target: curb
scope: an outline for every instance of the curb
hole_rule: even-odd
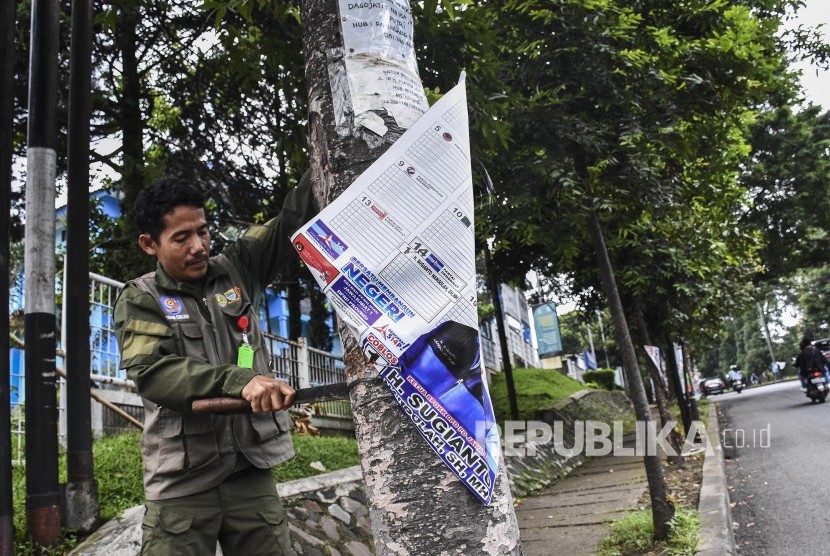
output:
[[[360,464],[352,467],[342,469],[326,473],[322,475],[313,476],[277,484],[278,495],[282,498],[291,497],[300,494],[346,483],[362,482],[363,478]]]
[[[724,458],[720,440],[720,434],[716,408],[712,403],[707,429],[708,443],[712,449],[707,451],[703,466],[703,475],[698,509],[701,523],[700,540],[697,556],[712,556],[735,555],[735,549],[729,495],[726,482]]]

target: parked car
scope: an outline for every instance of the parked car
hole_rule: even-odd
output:
[[[725,382],[719,377],[710,377],[702,380],[700,384],[700,391],[702,396],[705,397],[712,394],[720,394],[724,392],[725,388]]]

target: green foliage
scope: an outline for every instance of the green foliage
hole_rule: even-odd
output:
[[[626,309],[638,306],[650,330],[717,329],[723,316],[748,302],[747,282],[758,270],[759,233],[740,227],[739,220],[747,201],[745,189],[737,182],[736,168],[746,161],[750,149],[744,135],[755,116],[754,110],[774,97],[789,98],[793,91],[793,76],[786,71],[786,58],[776,33],[785,4],[753,10],[758,3],[666,2],[652,3],[568,0],[553,5],[523,0],[508,3],[503,23],[509,51],[515,54],[517,71],[506,82],[519,93],[521,107],[511,112],[512,142],[508,156],[511,164],[493,164],[494,179],[502,186],[499,201],[486,208],[490,226],[487,232],[497,237],[496,263],[511,276],[520,277],[531,267],[543,274],[567,273],[569,290],[596,304],[599,287],[593,248],[586,231],[589,211],[598,212]]]
[[[585,385],[564,375],[557,370],[528,368],[518,368],[513,370],[514,383],[516,391],[519,415],[520,420],[530,420],[535,419],[537,411],[578,391],[585,389]],[[499,373],[492,376],[492,382],[490,386],[490,394],[496,419],[499,423],[510,418],[510,407],[507,393],[506,378],[504,373]]]
[[[142,462],[139,442],[141,435],[140,431],[102,438],[93,443],[93,456],[95,475],[99,488],[99,506],[100,514],[103,519],[111,519],[119,515],[124,509],[143,503],[144,498],[142,476]]]
[[[597,362],[605,363],[606,358],[611,365],[620,360],[619,351],[617,347],[616,340],[612,332],[613,329],[607,311],[597,314],[591,311],[577,309],[559,317],[560,329],[563,345],[563,352],[567,354],[580,354],[585,350],[590,348],[591,342],[593,340],[597,356]],[[601,329],[598,319],[602,319],[602,327]],[[605,335],[605,344],[601,341]]]
[[[717,336],[708,341],[701,340],[692,343],[691,347],[698,360],[698,366],[703,376],[724,375],[734,363],[748,376],[753,372],[760,376],[771,371],[771,361],[769,347],[764,336],[764,330],[759,322],[758,305],[751,304],[730,318],[725,319]],[[785,328],[782,321],[784,309],[783,305],[784,293],[779,291],[760,304],[772,334],[772,345],[776,360],[787,363],[779,377],[791,374],[795,371],[791,361],[799,351],[798,342],[805,335],[815,339],[830,336],[827,326],[825,316],[819,312],[815,314],[819,320],[811,321],[805,311],[803,323],[792,328],[781,337],[776,337],[773,330]],[[788,283],[789,294],[796,299],[801,295],[803,284],[800,280]],[[823,306],[820,292],[814,302],[819,306]]]
[[[757,279],[774,283],[803,269],[821,267],[830,255],[830,225],[826,216],[830,211],[830,197],[827,193],[827,185],[830,180],[830,114],[816,105],[797,111],[788,105],[763,113],[751,127],[752,150],[750,160],[740,178],[743,185],[751,194],[751,203],[743,219],[744,225],[758,230],[764,240],[761,256],[764,262],[764,274]]]
[[[664,542],[654,542],[653,537],[653,518],[650,509],[642,510],[630,513],[613,523],[612,533],[600,544],[597,554],[601,556],[631,556],[639,554],[654,553],[669,556],[693,556],[696,552],[700,531],[700,523],[697,511],[678,506],[670,525],[669,539]]]
[[[495,316],[495,308],[493,304],[484,302],[479,302],[477,305],[478,323],[482,324],[490,322]]]
[[[141,0],[101,5],[95,16],[93,99],[95,120],[92,130],[92,184],[111,182],[112,190],[121,196],[123,219],[109,227],[99,246],[105,254],[104,263],[92,262],[95,268],[123,281],[146,272],[149,260],[136,247],[137,234],[126,220],[138,190],[163,174],[180,174],[202,187],[218,208],[213,216],[220,220],[219,229],[233,219],[251,223],[259,212],[270,218],[279,209],[286,191],[307,167],[304,65],[300,35],[299,6],[296,2],[243,1],[191,3],[172,0],[161,2]],[[14,150],[18,160],[25,158],[29,2],[18,2],[15,68]],[[58,103],[58,185],[65,182],[67,102],[64,94]],[[15,186],[12,192],[12,239],[20,239],[25,182],[22,171],[15,170]],[[68,83],[69,15],[64,11],[60,40],[61,57],[59,82]]]
[[[59,538],[56,545],[50,548],[45,548],[39,547],[31,540],[18,535],[15,541],[15,556],[61,556],[69,553],[76,547],[80,540],[78,533],[67,529],[61,529]]]
[[[615,378],[615,371],[612,369],[597,369],[595,370],[588,370],[583,373],[583,380],[587,383],[595,383],[605,390],[613,390],[615,386],[614,380]]]
[[[803,314],[799,335],[817,339],[830,336],[830,266],[823,265],[817,267],[806,269],[797,276],[796,285],[797,303]]]

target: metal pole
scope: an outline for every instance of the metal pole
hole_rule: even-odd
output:
[[[668,370],[667,374],[677,399],[685,431],[688,435],[690,429],[692,420],[690,411],[687,403],[686,394],[681,384],[676,358],[676,354],[672,340],[667,338],[666,359]]]
[[[14,552],[12,473],[10,370],[10,353],[8,340],[9,332],[9,310],[10,209],[14,96],[14,35],[16,4],[15,0],[1,0],[0,5],[0,70],[0,153],[0,556],[11,556]]]
[[[590,324],[586,324],[586,328],[588,336],[591,354],[595,365],[597,361],[595,350],[592,333],[590,326]]]
[[[757,302],[757,307],[759,314],[760,321],[761,323],[765,338],[771,358],[771,364],[776,364],[776,359],[774,353],[768,326],[762,306],[760,302]]]
[[[505,376],[508,396],[512,420],[518,420],[518,406],[510,354],[508,347],[499,287],[499,283],[496,270],[493,264],[489,246],[485,244],[484,249],[485,263],[490,284],[491,294],[493,299],[497,328],[502,356],[502,363]]]
[[[55,363],[55,260],[54,256],[55,220],[56,129],[59,10],[59,0],[33,0],[31,7],[31,23],[28,116],[25,252],[25,306],[24,313],[26,397],[26,433],[27,529],[32,540],[39,546],[52,546],[57,542],[61,525],[58,480],[56,380]]]
[[[685,391],[689,411],[689,415],[692,420],[699,420],[700,417],[696,402],[694,398],[692,381],[691,376],[691,359],[685,344],[681,337],[680,343],[684,364],[684,381],[686,384],[686,393]]]
[[[602,322],[601,313],[598,309],[596,312],[598,320],[599,327],[603,349],[604,356],[606,363],[606,368],[611,368],[608,356],[607,341],[604,332],[604,328]]]
[[[89,156],[91,97],[91,67],[93,11],[92,0],[72,0],[71,24],[70,80],[68,130],[68,182],[66,271],[64,297],[66,319],[62,324],[67,342],[63,346],[66,353],[67,385],[67,482],[65,496],[67,527],[89,532],[98,520],[98,492],[93,470],[90,396],[89,303]]]

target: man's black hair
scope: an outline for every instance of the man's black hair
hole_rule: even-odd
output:
[[[164,216],[174,211],[177,206],[191,206],[197,208],[204,208],[205,203],[203,194],[194,186],[181,178],[173,176],[157,179],[153,184],[139,192],[133,207],[133,218],[139,233],[149,234],[157,243],[164,228]]]
[[[810,339],[806,337],[801,340],[801,341],[799,345],[801,349],[804,349],[812,343]]]

